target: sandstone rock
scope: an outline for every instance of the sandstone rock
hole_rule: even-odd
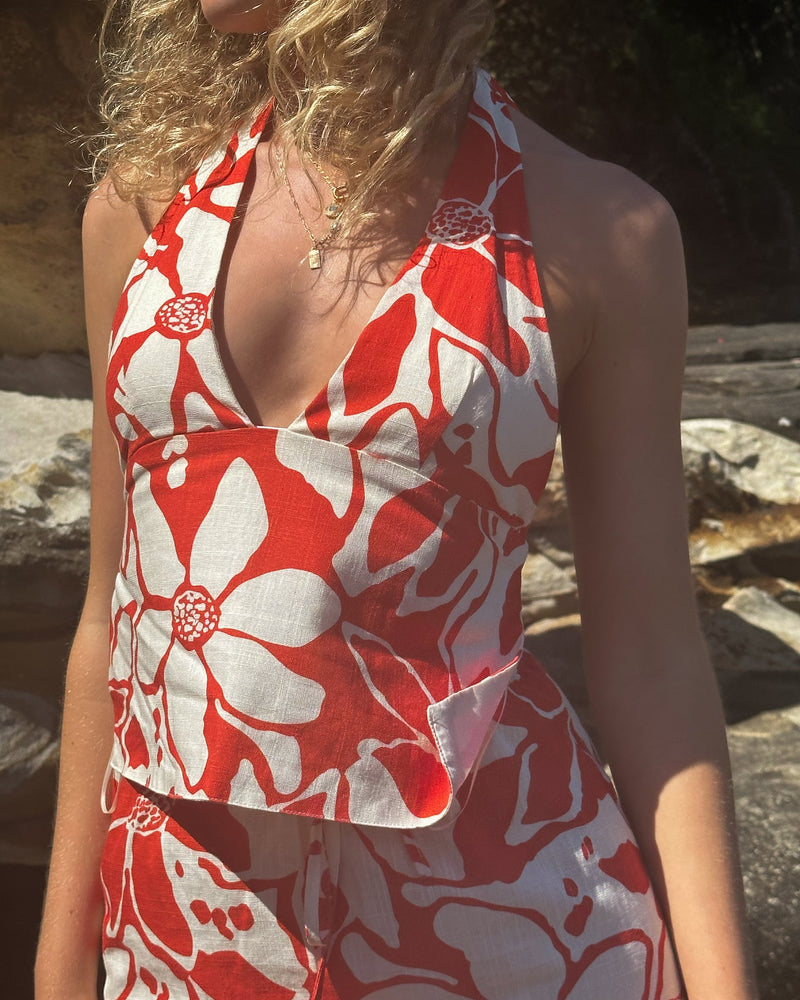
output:
[[[717,610],[704,615],[701,620],[704,632],[716,670],[739,673],[750,672],[762,673],[775,671],[795,674],[800,684],[800,615],[784,606],[765,592],[754,587],[747,587],[737,592]]]
[[[727,513],[721,518],[702,516],[690,534],[689,549],[691,562],[695,566],[729,560],[744,553],[750,553],[754,562],[768,572],[778,575],[795,576],[800,563],[800,502],[783,506],[757,507],[745,513]],[[694,517],[704,501],[701,497],[694,497]]]
[[[27,692],[0,689],[0,827],[0,863],[46,864],[51,825],[51,813],[55,788],[55,772],[58,756],[57,713],[53,706],[37,696]]]
[[[769,632],[782,642],[800,658],[800,615],[787,609],[783,605],[763,591],[755,587],[749,587],[738,590],[723,606],[723,610],[735,612],[739,617],[753,626]]]
[[[683,459],[692,528],[697,527],[704,516],[719,519],[729,513],[745,513],[758,507],[773,504],[800,504],[800,445],[776,434],[728,419],[698,419],[681,421]]]
[[[530,548],[532,552],[538,552],[547,557],[550,562],[567,571],[574,580],[575,573],[574,557],[570,548],[560,548],[545,534],[532,529],[529,533]]]
[[[0,141],[6,151],[0,197],[0,293],[0,348],[33,355],[46,348],[77,349],[86,346],[81,296],[80,207],[88,191],[87,178],[79,170],[79,150],[70,140],[72,133],[90,130],[87,77],[95,61],[93,39],[102,13],[99,3],[68,0],[39,0],[36,5],[6,0],[0,13]]]
[[[710,417],[729,418],[782,434],[796,442],[800,441],[800,359],[793,358],[788,360],[716,365],[694,365],[687,368],[684,376],[681,414],[683,418]]]
[[[689,331],[682,403],[682,418],[724,417],[750,424],[778,433],[800,443],[800,323],[770,323],[750,326],[721,325],[692,327]]]
[[[577,611],[577,589],[573,575],[557,565],[546,556],[539,553],[531,553],[527,558],[522,571],[522,619],[525,627],[538,619],[559,617]]]
[[[553,460],[547,484],[540,498],[530,529],[531,537],[538,535],[548,539],[562,549],[571,549],[567,519],[567,505],[560,432],[556,441]]]
[[[63,629],[73,622],[82,597],[88,563],[89,470],[91,402],[55,399],[0,392],[0,540],[0,626],[3,632],[31,631],[35,635],[42,631]]]
[[[800,615],[800,584],[796,584],[791,581],[779,579],[772,580],[773,590],[771,594],[782,606]]]
[[[736,592],[719,609],[701,615],[701,625],[718,678],[728,723],[736,723],[762,712],[800,703],[800,615],[760,588],[746,587]]]
[[[4,482],[16,477],[15,482],[20,482],[31,467],[51,457],[58,449],[58,441],[67,433],[84,435],[91,430],[92,416],[91,403],[84,399],[50,398],[40,395],[28,395],[18,391],[0,391],[0,476]]]
[[[48,523],[56,530],[88,516],[89,506],[88,502],[90,437],[88,430],[83,432],[62,434],[56,440],[52,454],[48,457],[28,465],[21,463],[0,482],[0,503],[3,513],[36,518],[42,524]]]
[[[17,628],[10,627],[13,623],[6,621],[0,639],[0,688],[9,688],[26,691],[39,697],[52,704],[60,704],[64,688],[64,675],[70,647],[74,634],[74,619],[68,622],[61,628],[49,629],[46,614],[20,621]]]
[[[728,729],[728,736],[733,772],[738,828],[749,920],[756,958],[762,997],[790,1000],[800,980],[800,772],[800,717],[796,708],[764,713]]]
[[[800,703],[800,614],[777,599],[753,586],[736,592],[721,608],[701,614],[701,625],[719,681],[729,722],[737,722],[765,710]],[[591,725],[582,667],[579,614],[574,613],[555,618],[542,618],[527,625],[525,645],[537,656],[575,704],[587,724]],[[797,587],[788,583],[783,591],[777,588],[779,597],[797,597]]]
[[[767,323],[743,326],[737,326],[725,324],[701,325],[691,327],[689,331],[686,356],[688,366],[703,364],[748,363],[753,362],[789,360],[800,357],[800,323]]]
[[[791,545],[800,541],[800,444],[761,428],[727,419],[688,419],[681,422],[682,449],[691,530],[690,547],[692,562],[696,564],[727,558],[749,550]],[[552,546],[561,551],[571,551],[566,490],[559,434],[551,473],[528,534],[532,547]]]
[[[34,357],[11,354],[0,354],[0,391],[22,393],[29,396],[43,396],[82,400],[90,399],[92,392],[90,365],[88,355],[82,352],[66,352],[44,351]]]

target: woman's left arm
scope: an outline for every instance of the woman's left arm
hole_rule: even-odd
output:
[[[593,718],[626,814],[638,841],[672,933],[689,1000],[753,1000],[757,996],[746,929],[724,721],[716,682],[699,622],[689,562],[687,510],[680,442],[680,411],[687,328],[687,298],[681,231],[669,204],[649,186],[623,169],[604,164],[596,166],[604,194],[593,224],[585,215],[586,237],[593,245],[593,330],[587,351],[567,380],[560,408],[564,465],[579,592],[584,660]]]

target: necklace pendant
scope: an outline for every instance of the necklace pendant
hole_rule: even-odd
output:
[[[327,206],[325,210],[325,214],[327,218],[333,219],[339,216],[342,212],[342,208],[337,204],[332,204]]]
[[[318,247],[313,247],[308,254],[309,269],[317,269],[321,268],[321,253]]]

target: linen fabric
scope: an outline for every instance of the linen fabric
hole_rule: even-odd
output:
[[[107,405],[125,473],[126,530],[112,607],[110,688],[116,714],[112,770],[160,793],[328,819],[404,828],[450,822],[455,792],[467,778],[491,733],[514,670],[524,658],[520,589],[527,530],[551,467],[558,420],[555,368],[529,232],[520,151],[507,92],[478,66],[468,115],[439,201],[419,245],[384,294],[350,352],[305,410],[285,428],[256,426],[238,402],[221,359],[212,321],[212,302],[229,231],[257,143],[269,125],[272,103],[190,176],[145,244],[131,271],[115,317],[107,374]]]
[[[124,286],[109,346],[106,401],[125,476],[126,526],[110,617],[110,687],[116,723],[106,790],[117,787],[102,863],[105,910],[103,942],[107,1000],[326,998],[330,1000],[683,1000],[674,955],[635,841],[591,744],[562,693],[523,643],[520,586],[527,531],[551,467],[558,422],[555,368],[528,227],[520,150],[506,91],[478,67],[469,112],[437,207],[415,252],[388,288],[350,352],[307,407],[286,427],[257,426],[236,399],[213,329],[212,303],[231,224],[258,142],[269,130],[272,104],[190,175],[143,247]]]
[[[105,1000],[278,1000],[684,1000],[671,947],[645,869],[615,795],[574,712],[539,665],[528,662],[511,683],[501,722],[495,727],[467,799],[462,786],[457,817],[450,826],[397,830],[163,796],[122,778],[103,857]]]

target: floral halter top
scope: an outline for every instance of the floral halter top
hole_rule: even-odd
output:
[[[305,409],[285,427],[259,426],[250,420],[235,395],[215,338],[211,306],[233,215],[272,104],[191,174],[142,248],[126,283],[114,322],[107,371],[107,407],[125,475],[126,526],[110,621],[110,688],[116,717],[111,769],[164,794],[344,821],[407,828],[443,823],[490,735],[523,652],[520,585],[527,530],[551,467],[557,429],[556,376],[529,231],[520,150],[507,92],[478,66],[468,115],[441,196],[419,245],[383,295],[352,349]]]

